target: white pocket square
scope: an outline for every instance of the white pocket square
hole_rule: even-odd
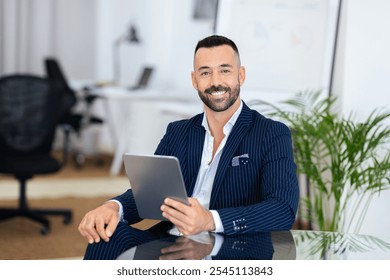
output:
[[[244,154],[239,156],[233,157],[232,161],[232,165],[233,167],[238,166],[241,164],[239,163],[246,165],[244,164],[248,163],[249,159],[249,154]]]

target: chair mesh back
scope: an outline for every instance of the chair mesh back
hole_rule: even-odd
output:
[[[67,80],[57,60],[53,58],[46,58],[45,61],[45,68],[48,79],[50,80],[56,91],[61,92],[61,105],[59,109],[59,114],[65,117],[71,112],[71,108],[76,105],[77,101],[76,93],[68,86]]]
[[[0,154],[9,155],[14,155],[20,153],[42,154],[50,151],[54,136],[56,120],[56,97],[51,91],[51,87],[48,81],[39,77],[23,75],[6,76],[0,79]]]

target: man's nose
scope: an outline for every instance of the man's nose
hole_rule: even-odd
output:
[[[213,73],[212,76],[211,82],[213,86],[219,86],[221,84],[222,80],[222,78],[219,72],[217,72],[217,71]]]

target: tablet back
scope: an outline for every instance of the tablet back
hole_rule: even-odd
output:
[[[136,155],[127,153],[123,156],[126,173],[132,189],[138,212],[141,218],[148,219],[165,220],[161,214],[160,206],[162,205],[165,198],[169,197],[182,202],[188,205],[187,195],[178,159],[170,156],[146,155]]]

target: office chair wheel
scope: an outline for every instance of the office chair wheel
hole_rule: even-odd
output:
[[[41,234],[44,235],[48,235],[50,231],[50,228],[46,226],[43,226],[41,229]]]

